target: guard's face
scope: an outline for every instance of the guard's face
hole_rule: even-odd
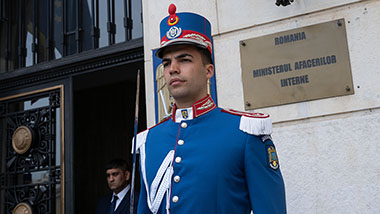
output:
[[[108,169],[106,172],[107,179],[108,185],[111,190],[117,194],[127,186],[130,175],[130,174],[127,170],[124,174],[121,169],[117,168],[115,169]]]
[[[195,102],[207,95],[207,80],[211,78],[215,69],[212,64],[203,65],[202,60],[202,54],[195,48],[188,45],[176,45],[171,47],[166,48],[163,54],[162,63],[164,67],[164,74],[168,89],[175,100],[178,108],[190,107]]]

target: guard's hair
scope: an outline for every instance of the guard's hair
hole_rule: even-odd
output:
[[[196,47],[197,50],[201,53],[202,57],[202,61],[203,65],[212,64],[213,64],[211,56],[211,54],[208,49],[200,47]]]

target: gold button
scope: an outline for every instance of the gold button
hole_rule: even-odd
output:
[[[175,203],[177,203],[179,199],[179,197],[177,196],[173,196],[172,201]]]
[[[176,163],[180,163],[182,160],[182,158],[180,157],[176,157],[175,160]]]
[[[186,122],[182,122],[184,123],[181,123],[181,127],[183,128],[187,128],[187,126],[188,126]]]
[[[178,175],[174,177],[174,180],[177,184],[180,180],[180,175],[179,177]]]
[[[178,143],[178,145],[183,145],[184,143],[184,141],[183,140],[179,140]]]

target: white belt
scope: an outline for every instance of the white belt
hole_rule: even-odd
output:
[[[145,143],[143,143],[140,148],[141,168],[143,180],[145,185],[147,196],[147,203],[150,210],[153,214],[156,214],[162,202],[164,196],[166,193],[166,207],[167,213],[169,213],[170,203],[170,194],[171,182],[173,174],[173,164],[174,150],[169,151],[158,170],[154,179],[150,187],[150,192],[146,176],[145,159],[146,159],[145,148]]]

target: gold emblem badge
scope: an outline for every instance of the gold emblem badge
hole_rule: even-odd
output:
[[[267,147],[268,161],[270,167],[275,170],[279,168],[279,163],[276,151],[274,145],[273,147],[272,145]]]
[[[24,126],[19,126],[14,132],[12,138],[12,145],[17,154],[22,154],[29,150],[30,147],[32,142],[32,133],[30,129],[28,127]]]
[[[33,214],[32,209],[29,205],[29,204],[23,202],[18,204],[17,204],[15,208],[13,209],[12,214]]]

